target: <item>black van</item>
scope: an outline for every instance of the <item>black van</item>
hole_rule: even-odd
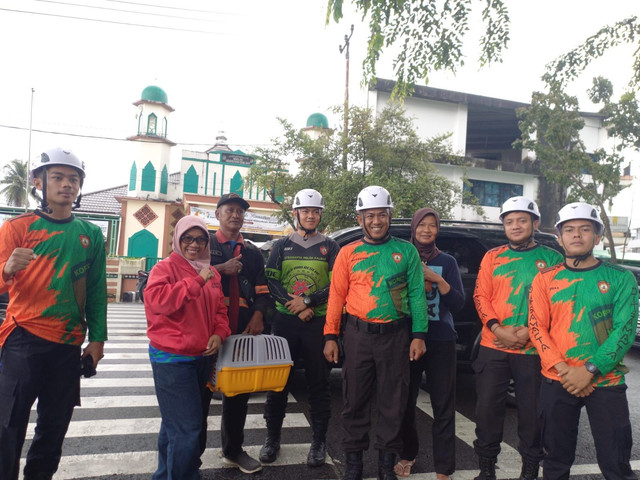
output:
[[[446,220],[442,220],[436,243],[439,249],[451,255],[456,259],[461,274],[465,295],[465,303],[463,308],[453,315],[454,324],[458,335],[457,346],[457,359],[459,367],[468,367],[477,354],[479,346],[482,325],[477,313],[473,300],[473,293],[480,264],[483,257],[488,250],[507,243],[502,224]],[[329,234],[341,247],[362,237],[362,231],[360,227],[350,227]],[[409,241],[411,234],[410,219],[394,219],[390,227],[390,235]],[[555,235],[539,232],[535,232],[535,239],[539,243],[562,252]]]

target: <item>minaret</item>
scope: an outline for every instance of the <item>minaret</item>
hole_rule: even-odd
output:
[[[137,122],[137,134],[126,139],[138,142],[138,152],[130,167],[129,188],[128,196],[147,199],[160,200],[166,200],[167,196],[169,172],[168,172],[171,149],[176,144],[167,138],[169,114],[175,110],[168,103],[168,96],[159,86],[148,86],[142,91],[141,99],[132,104],[138,107]]]
[[[326,135],[327,136],[332,134],[333,130],[329,128],[328,123],[328,119],[324,114],[320,113],[313,113],[308,117],[306,127],[301,130],[312,139],[316,140],[322,136]]]

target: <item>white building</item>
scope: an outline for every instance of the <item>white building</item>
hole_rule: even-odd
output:
[[[500,207],[507,198],[516,195],[523,195],[538,200],[544,224],[547,228],[551,225],[562,200],[561,193],[556,185],[549,184],[540,174],[538,165],[532,152],[514,149],[511,144],[520,137],[516,110],[529,104],[423,86],[416,86],[413,94],[405,99],[404,107],[408,116],[413,118],[417,133],[422,137],[429,138],[450,133],[449,142],[455,154],[465,157],[467,165],[435,164],[442,175],[462,188],[469,189],[479,199],[488,221],[498,221]],[[580,132],[589,152],[605,146],[608,138],[606,130],[602,125],[602,117],[598,114],[584,113],[585,128]],[[368,106],[378,113],[391,101],[391,95],[395,82],[378,78],[376,85],[369,88]],[[461,203],[454,208],[453,217],[457,219],[479,221],[484,220],[471,208]],[[472,186],[465,185],[463,181],[465,174]]]

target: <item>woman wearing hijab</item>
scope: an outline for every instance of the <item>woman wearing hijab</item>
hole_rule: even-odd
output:
[[[423,372],[426,373],[427,385],[430,395],[434,419],[432,429],[434,465],[438,480],[447,480],[455,470],[455,392],[456,370],[456,335],[451,312],[460,310],[464,304],[464,292],[461,278],[456,261],[453,257],[439,250],[435,243],[440,227],[440,219],[438,213],[430,208],[420,208],[413,216],[411,225],[412,235],[411,240],[420,254],[424,276],[429,318],[425,355],[411,364],[410,394],[402,426],[403,449],[400,453],[400,460],[395,467],[395,473],[402,477],[408,477],[415,462],[419,446],[415,417],[416,404]]]
[[[186,216],[179,220],[175,228],[173,238],[173,252],[151,269],[144,297],[145,310],[148,324],[147,335],[150,341],[149,352],[153,373],[155,388],[162,419],[158,441],[158,467],[152,478],[156,480],[197,480],[200,463],[199,435],[202,422],[201,396],[209,377],[213,357],[226,337],[230,334],[226,306],[224,305],[220,274],[210,265],[209,236],[204,220],[194,216]]]

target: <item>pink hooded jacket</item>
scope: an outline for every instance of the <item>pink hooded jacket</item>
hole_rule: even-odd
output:
[[[230,333],[227,314],[227,308],[223,302],[224,296],[222,291],[220,274],[211,266],[216,276],[205,283],[197,268],[208,266],[209,250],[208,244],[203,250],[202,256],[195,261],[188,261],[181,252],[179,239],[187,231],[195,227],[201,228],[208,235],[206,225],[202,219],[194,216],[187,216],[180,219],[175,228],[173,240],[174,251],[165,259],[156,264],[151,271],[144,294],[144,301],[148,327],[147,335],[153,347],[162,351],[178,355],[199,356],[206,349],[209,338],[216,333],[224,340]]]

